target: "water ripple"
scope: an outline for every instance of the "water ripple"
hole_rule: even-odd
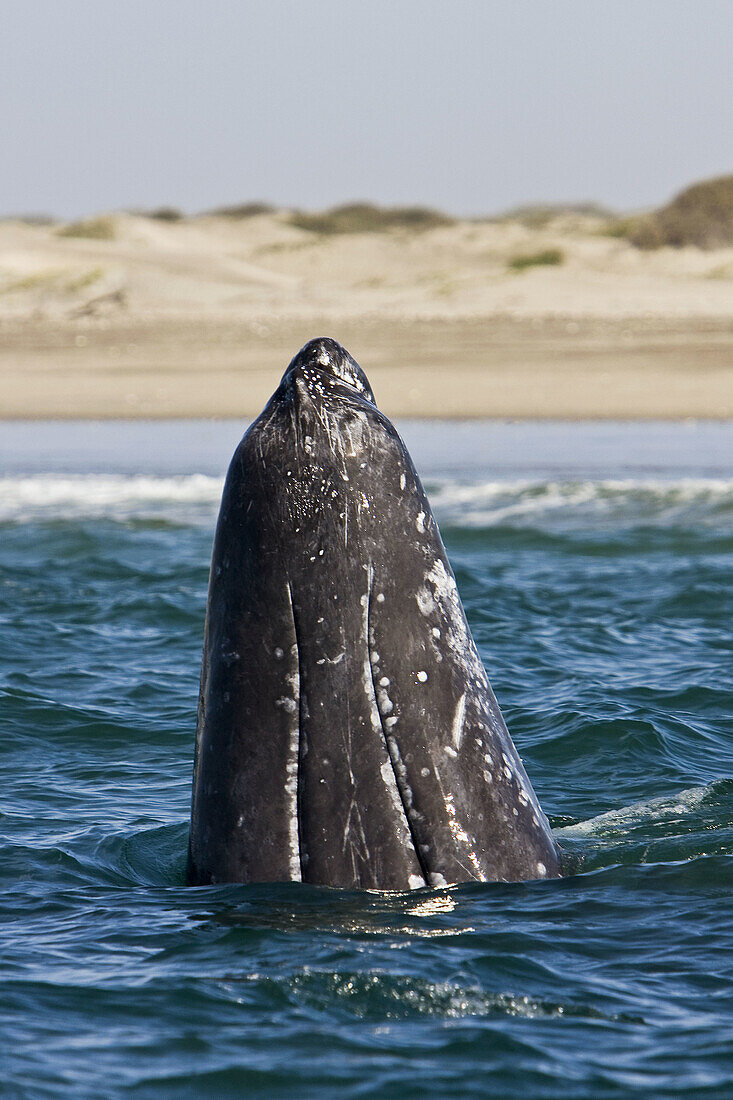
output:
[[[2,919],[4,1079],[21,1096],[487,1097],[725,1096],[733,1092],[733,929],[727,912],[733,884],[733,664],[731,660],[733,483],[723,478],[488,482],[436,479],[432,493],[471,623],[507,721],[565,854],[567,877],[557,882],[475,885],[391,895],[320,889],[296,885],[184,887],[194,721],[211,536],[221,482],[216,477],[37,477],[0,480],[0,874]]]

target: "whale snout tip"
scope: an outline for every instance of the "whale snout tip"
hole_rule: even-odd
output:
[[[310,371],[316,370],[318,374],[338,383],[344,383],[352,388],[369,401],[375,403],[373,392],[364,371],[343,346],[337,341],[329,337],[318,337],[307,342],[292,360],[285,373],[284,380],[289,378],[294,381],[309,377]]]
[[[342,360],[350,358],[349,354],[339,342],[329,337],[320,337],[311,340],[305,344],[296,357],[296,359],[302,359],[306,363],[318,364],[326,368],[337,366]]]

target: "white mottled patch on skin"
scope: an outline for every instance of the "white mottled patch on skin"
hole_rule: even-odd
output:
[[[429,874],[430,884],[435,887],[446,887],[448,884],[444,876],[438,872],[430,872]]]
[[[331,665],[337,665],[341,663],[345,658],[346,654],[345,649],[335,657],[331,658],[327,656],[317,661],[318,664],[322,664],[327,663]]]
[[[456,708],[452,725],[452,740],[456,750],[460,750],[463,732],[466,704],[466,693],[464,692],[458,701]]]
[[[275,658],[279,660],[283,658],[284,652],[282,648],[276,647],[274,650],[274,654]]]
[[[421,511],[418,515],[416,521],[416,527],[419,533],[425,533],[425,526],[424,522],[425,518],[425,513]]]
[[[275,701],[275,706],[282,709],[287,713],[291,714],[295,712],[297,708],[297,703],[295,699],[287,697],[282,697]]]
[[[398,788],[396,776],[401,765],[398,748],[392,737],[385,736],[388,758],[380,767],[380,771],[396,814],[396,826],[401,844],[406,847],[412,844],[407,818],[407,810],[411,802],[411,792],[406,787],[409,797],[408,807],[403,804],[402,796]],[[372,655],[364,655],[363,674],[363,686],[369,705],[372,726],[375,732],[382,733],[382,720],[375,692],[373,673],[373,664],[379,660],[379,655],[372,651]],[[363,636],[366,641],[368,633],[368,600],[363,615]],[[368,594],[371,590],[373,572],[370,566],[368,572]],[[398,719],[388,719],[384,720],[385,731],[390,724],[394,724]]]
[[[377,691],[377,698],[380,714],[385,715],[390,715],[394,708],[393,703],[385,690],[381,689]]]
[[[301,745],[300,740],[299,702],[300,696],[300,677],[297,665],[295,670],[285,678],[292,686],[294,698],[279,700],[286,713],[292,716],[289,734],[285,789],[289,807],[288,822],[289,856],[289,870],[292,881],[302,881],[298,810],[298,782]],[[288,586],[288,594],[292,608],[292,598]],[[303,750],[307,753],[307,745],[303,744]]]
[[[376,699],[374,693],[372,671],[368,659],[365,657],[363,669],[363,685],[370,707],[370,716],[373,729],[381,733],[382,726]]]
[[[424,878],[420,875],[411,874],[408,879],[409,890],[414,890],[427,886]]]
[[[455,581],[442,559],[436,558],[425,577],[426,581],[432,586],[433,592],[431,598],[433,609],[437,607],[444,622],[444,638],[449,648],[460,660],[465,667],[469,676],[475,678],[476,683],[484,687],[489,686],[484,668],[467,624]]]
[[[381,765],[380,771],[386,788],[394,809],[400,819],[403,818],[404,812],[394,773],[394,770],[391,762],[388,760]]]
[[[436,610],[436,606],[434,598],[426,587],[421,587],[416,594],[416,600],[420,611],[423,616],[427,617]]]
[[[427,672],[423,670],[419,670],[416,675],[417,679],[420,683],[425,683],[428,678]]]

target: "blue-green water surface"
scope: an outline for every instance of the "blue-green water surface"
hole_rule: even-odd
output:
[[[568,874],[562,881],[468,886],[385,895],[282,885],[185,888],[184,879],[196,699],[210,550],[222,478],[238,425],[5,425],[0,427],[0,1010],[1,1095],[13,1097],[518,1097],[733,1096],[733,689],[731,567],[733,560],[733,425],[404,425],[404,433],[434,505],[474,633],[514,740],[566,854]]]

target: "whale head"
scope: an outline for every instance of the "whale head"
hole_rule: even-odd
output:
[[[372,389],[364,371],[349,353],[336,340],[321,336],[306,343],[291,361],[282,378],[281,384],[287,391],[295,389],[300,393],[314,398],[340,392],[347,397],[356,395],[372,404],[376,404]]]

